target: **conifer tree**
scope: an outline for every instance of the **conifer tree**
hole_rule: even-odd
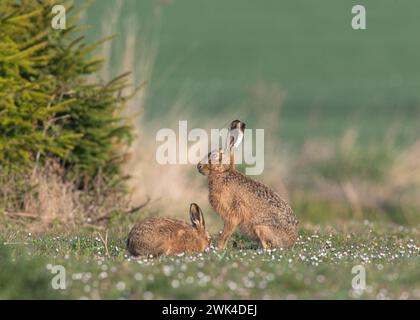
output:
[[[67,25],[65,30],[56,30],[51,27],[52,7],[58,2],[51,0],[1,0],[0,5],[0,173],[4,176],[10,174],[21,174],[31,172],[51,158],[60,162],[69,176],[76,177],[79,187],[88,188],[90,183],[100,174],[110,180],[120,177],[120,165],[124,158],[124,149],[132,140],[132,131],[128,119],[120,116],[126,102],[130,97],[124,96],[123,91],[128,85],[127,73],[107,83],[91,80],[102,66],[102,59],[94,57],[94,50],[106,39],[93,44],[87,44],[79,29],[78,20],[83,7],[78,12],[67,2]]]

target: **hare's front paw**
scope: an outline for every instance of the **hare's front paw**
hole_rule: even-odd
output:
[[[226,241],[222,240],[224,239],[219,239],[217,243],[217,249],[220,250],[225,250],[226,246]]]

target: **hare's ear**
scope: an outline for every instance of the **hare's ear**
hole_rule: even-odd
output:
[[[192,203],[190,207],[190,216],[191,222],[194,228],[199,229],[205,229],[205,223],[204,219],[203,214],[200,207],[195,203]]]
[[[229,126],[228,143],[228,148],[232,148],[233,147],[237,148],[240,144],[242,142],[246,125],[245,123],[239,120],[234,120],[233,122],[232,120],[230,127]]]

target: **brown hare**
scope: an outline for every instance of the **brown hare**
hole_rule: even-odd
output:
[[[221,149],[209,153],[207,158],[200,162],[197,166],[199,172],[208,177],[209,196],[210,204],[221,217],[224,223],[223,230],[218,240],[218,249],[224,249],[228,240],[237,226],[242,233],[252,240],[259,240],[263,248],[283,247],[287,248],[293,246],[298,236],[298,222],[292,210],[286,201],[281,198],[277,193],[267,186],[250,178],[235,170],[233,163],[234,158],[232,150],[235,144],[234,139],[230,139],[230,157]]]
[[[192,226],[183,221],[167,218],[150,218],[136,224],[129,233],[127,241],[127,248],[130,254],[134,256],[151,255],[155,256],[164,255],[174,255],[186,252],[186,253],[201,252],[210,246],[211,239],[206,230],[203,214],[200,207],[193,202],[190,207],[190,217]]]

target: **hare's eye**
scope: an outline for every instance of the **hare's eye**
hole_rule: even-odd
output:
[[[219,155],[217,153],[213,153],[210,158],[210,161],[213,162],[217,162],[219,158]]]

